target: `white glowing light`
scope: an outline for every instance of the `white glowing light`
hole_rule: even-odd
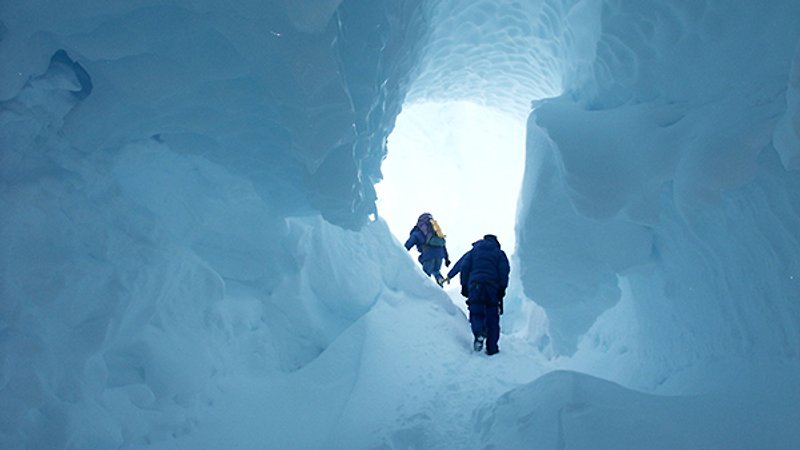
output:
[[[472,243],[488,233],[497,235],[504,249],[511,255],[515,244],[514,228],[517,202],[524,168],[525,142],[525,123],[520,118],[468,102],[408,104],[397,118],[396,126],[388,141],[388,155],[383,164],[384,181],[377,185],[379,214],[401,242],[405,241],[419,214],[429,212],[433,214],[447,235],[448,249],[453,261],[470,248]]]

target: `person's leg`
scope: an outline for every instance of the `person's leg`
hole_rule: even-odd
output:
[[[427,259],[422,262],[422,268],[424,273],[429,276],[432,276],[437,283],[441,286],[444,277],[441,275],[440,271],[442,263],[442,258],[438,258],[434,257],[434,258]]]
[[[480,284],[476,284],[469,287],[469,298],[468,302],[470,313],[470,322],[475,340],[473,345],[474,350],[479,351],[483,349],[485,338],[487,334],[486,323],[486,293],[486,287]]]
[[[490,355],[497,353],[499,351],[498,344],[500,332],[499,319],[499,307],[495,305],[496,306],[489,306],[485,308],[485,323],[487,335],[486,344],[486,353]]]
[[[444,278],[440,272],[443,260],[442,258],[433,258],[432,267],[432,271],[431,273],[438,284],[441,286]]]
[[[470,323],[473,334],[476,341],[481,340],[486,335],[485,322],[485,305],[473,303],[469,302],[468,306]]]
[[[422,265],[422,269],[425,274],[429,276],[431,276],[433,272],[435,264],[435,263],[434,259],[427,259],[422,261],[421,260]]]

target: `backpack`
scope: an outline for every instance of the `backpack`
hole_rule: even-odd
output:
[[[445,237],[437,221],[428,213],[423,213],[418,220],[417,227],[422,231],[425,236],[426,240],[424,245],[435,247],[441,247],[445,246]]]
[[[426,244],[430,246],[436,246],[441,247],[445,246],[446,241],[445,236],[442,231],[438,223],[435,219],[431,218],[430,221],[430,228],[432,228],[432,232],[430,236],[426,236]]]

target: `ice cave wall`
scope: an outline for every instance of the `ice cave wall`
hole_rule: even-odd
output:
[[[574,353],[581,338],[602,314],[627,295],[634,306],[619,323],[631,323],[632,333],[620,343],[608,338],[619,331],[596,326],[594,337],[583,345],[619,355],[630,352],[663,375],[721,360],[763,358],[796,358],[800,335],[800,284],[798,280],[800,179],[795,161],[800,151],[797,109],[797,62],[800,40],[800,5],[790,1],[756,5],[749,2],[643,2],[603,2],[593,61],[585,77],[565,86],[563,96],[541,101],[530,117],[526,182],[518,223],[519,250],[526,293],[547,310],[554,344],[563,352]],[[650,389],[656,381],[640,373],[630,377]]]
[[[316,357],[342,331],[368,309],[385,286],[400,290],[423,286],[397,277],[414,269],[379,265],[396,251],[384,226],[373,224],[356,234],[314,218],[319,214],[344,228],[361,228],[374,210],[374,191],[386,138],[401,104],[415,59],[415,44],[426,35],[417,2],[347,2],[243,1],[224,5],[208,1],[84,2],[31,1],[0,4],[0,220],[0,356],[0,437],[5,448],[110,447],[176,436],[190,427],[192,410],[210,377],[235,369],[268,377],[272,371],[294,371]],[[337,289],[303,277],[307,271],[322,272],[318,279],[339,279]]]

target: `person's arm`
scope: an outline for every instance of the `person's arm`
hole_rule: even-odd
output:
[[[498,299],[499,314],[502,315],[504,312],[504,298],[506,294],[506,290],[508,285],[509,275],[510,269],[508,260],[505,252],[501,251],[498,263],[499,286]]]
[[[418,241],[419,241],[418,235],[416,227],[411,230],[411,231],[410,235],[408,239],[405,243],[404,245],[407,251],[411,251],[410,250],[413,246],[418,245]]]
[[[462,256],[453,266],[451,270],[449,271],[447,275],[448,279],[450,279],[454,278],[457,274],[461,272],[461,267],[466,256],[469,252],[469,251],[463,255]]]
[[[498,262],[499,288],[498,298],[499,312],[502,316],[504,307],[504,298],[506,293],[506,289],[508,285],[510,268],[508,259],[504,251],[500,251],[500,258]]]
[[[505,253],[501,251],[499,263],[498,272],[500,277],[499,281],[499,285],[503,294],[504,294],[506,289],[508,285],[509,279],[510,267],[508,259]]]
[[[460,278],[462,287],[461,290],[461,294],[465,297],[469,297],[469,278],[471,270],[472,259],[472,255],[471,250],[467,252],[461,260],[460,271],[461,275]]]

